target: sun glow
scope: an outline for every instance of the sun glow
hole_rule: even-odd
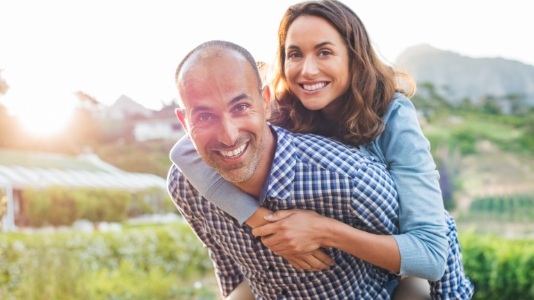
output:
[[[58,134],[67,127],[74,115],[74,105],[66,105],[65,103],[55,102],[49,103],[31,103],[31,105],[27,105],[23,108],[17,108],[14,112],[14,114],[22,128],[26,132],[37,137],[44,137]]]
[[[54,110],[53,112],[49,111],[33,111],[27,111],[22,114],[17,116],[17,118],[24,130],[33,135],[40,136],[40,137],[53,135],[61,132],[68,124],[73,114],[72,111],[64,111]]]

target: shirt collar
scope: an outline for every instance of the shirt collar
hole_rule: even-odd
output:
[[[262,189],[260,197],[262,202],[267,196],[285,200],[290,199],[295,175],[296,153],[292,134],[288,131],[282,128],[272,125],[270,125],[277,144],[275,153],[271,167],[269,176]]]

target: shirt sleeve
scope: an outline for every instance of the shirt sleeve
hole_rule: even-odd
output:
[[[170,157],[172,161],[180,170],[191,184],[207,199],[229,214],[242,224],[258,209],[259,205],[256,199],[242,191],[222,178],[216,171],[205,163],[200,156],[187,136],[183,136],[175,145],[171,151]]]
[[[430,144],[422,132],[414,106],[406,97],[394,101],[384,119],[386,124],[385,130],[377,140],[378,147],[389,170],[396,185],[399,198],[399,227],[401,234],[394,236],[399,247],[401,258],[401,266],[400,273],[403,275],[420,277],[429,280],[438,280],[443,276],[445,269],[448,244],[446,234],[446,222],[445,213],[439,181],[439,174],[430,151]]]
[[[205,229],[206,227],[203,221],[199,212],[203,199],[186,180],[183,179],[183,174],[178,170],[176,166],[172,166],[169,172],[167,180],[168,192],[172,200],[182,216],[202,243],[203,247],[207,249],[213,264],[216,277],[218,281],[221,292],[224,297],[228,296],[244,279],[244,277],[235,261],[223,251]]]

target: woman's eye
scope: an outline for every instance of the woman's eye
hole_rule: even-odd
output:
[[[319,56],[327,56],[331,54],[331,51],[327,50],[322,50],[320,51],[319,52]]]
[[[293,51],[294,52],[289,52],[287,56],[288,59],[301,57],[300,53]]]

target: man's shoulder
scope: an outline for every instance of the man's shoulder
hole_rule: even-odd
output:
[[[310,134],[293,133],[281,128],[276,128],[276,132],[278,136],[279,146],[286,151],[291,151],[296,158],[303,163],[319,165],[322,168],[334,171],[339,171],[340,167],[347,166],[352,166],[344,169],[346,171],[349,169],[358,169],[364,165],[374,165],[380,163],[367,153],[363,152],[359,148],[347,145],[333,139],[318,135]]]
[[[180,168],[173,163],[171,165],[167,174],[167,185],[168,191],[172,193],[173,191],[176,192],[176,190],[184,190],[185,185],[186,186],[190,184],[189,183],[186,178],[184,174],[181,172]]]
[[[299,152],[322,152],[333,153],[341,155],[351,155],[356,154],[357,157],[366,156],[366,154],[356,147],[344,144],[339,141],[321,135],[306,133],[294,133],[282,128],[276,128],[279,143],[286,143],[290,142]]]

